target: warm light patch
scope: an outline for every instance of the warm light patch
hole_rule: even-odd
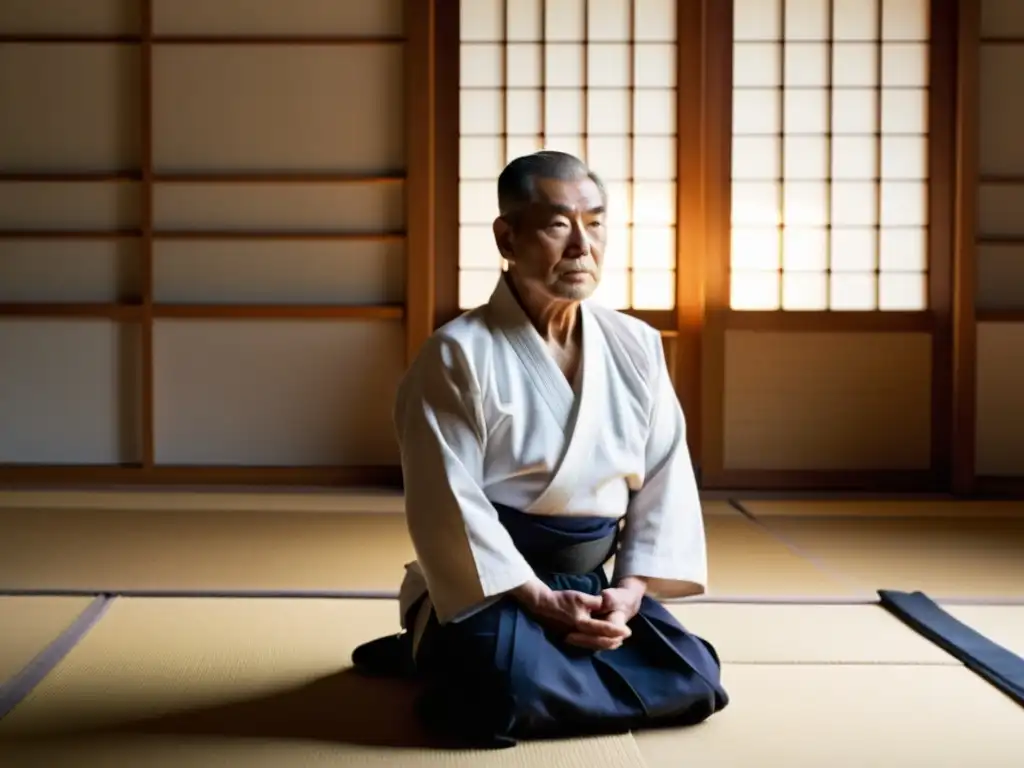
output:
[[[461,0],[460,211],[460,306],[467,309],[487,301],[502,268],[489,227],[497,212],[496,179],[504,165],[513,158],[544,148],[569,152],[586,160],[605,181],[609,195],[609,236],[602,282],[594,299],[617,309],[671,309],[675,303],[676,221],[676,0]]]

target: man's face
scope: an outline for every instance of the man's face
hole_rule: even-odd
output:
[[[596,183],[588,178],[571,182],[542,179],[535,179],[535,201],[522,211],[514,228],[501,217],[494,224],[494,234],[503,256],[515,265],[516,275],[533,290],[542,292],[555,300],[581,301],[590,297],[598,286],[607,239],[605,203]]]

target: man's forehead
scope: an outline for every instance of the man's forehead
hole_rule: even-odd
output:
[[[597,184],[591,178],[584,178],[579,180],[567,181],[548,179],[537,179],[535,187],[535,202],[543,207],[583,212],[603,207],[603,200]]]

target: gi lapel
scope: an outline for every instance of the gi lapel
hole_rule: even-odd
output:
[[[566,440],[560,463],[544,492],[531,504],[528,511],[541,514],[562,514],[568,505],[589,465],[596,443],[598,427],[607,402],[607,372],[604,363],[606,352],[600,326],[584,302],[582,306],[583,340],[582,370],[580,391],[574,418],[566,430]]]
[[[583,333],[580,394],[577,396],[502,277],[490,300],[496,323],[512,346],[564,433],[565,439],[557,467],[547,487],[526,511],[538,514],[560,514],[569,502],[594,450],[597,430],[606,401],[607,383],[604,361],[607,353],[600,325],[585,302],[580,306]]]
[[[491,298],[490,304],[496,324],[509,342],[526,370],[531,383],[536,387],[551,411],[557,424],[564,430],[569,430],[576,398],[571,386],[546,348],[542,340],[502,277]]]

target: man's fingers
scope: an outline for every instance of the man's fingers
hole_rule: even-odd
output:
[[[576,623],[576,629],[586,634],[602,637],[619,638],[625,638],[631,636],[632,632],[623,620],[621,623],[616,623],[606,620],[595,619],[590,617],[581,617]]]
[[[599,610],[603,605],[604,601],[601,595],[593,595],[582,592],[575,592],[574,596],[577,603],[590,610]]]
[[[615,611],[621,611],[625,613],[632,613],[640,606],[637,602],[630,598],[629,594],[621,589],[612,588],[603,591],[602,596],[602,613],[609,613]]]
[[[623,638],[605,637],[576,632],[568,634],[564,639],[567,643],[575,646],[592,650],[613,650],[622,646]]]
[[[613,610],[604,617],[604,620],[612,624],[625,627],[627,625],[627,621],[625,612],[620,610]]]

